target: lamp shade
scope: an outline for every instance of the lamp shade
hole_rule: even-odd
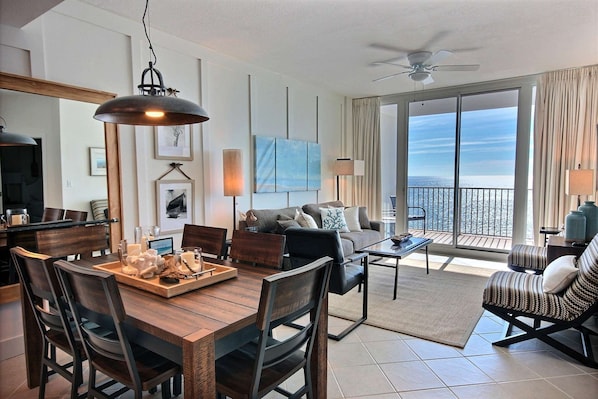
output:
[[[595,192],[595,185],[594,170],[590,169],[575,169],[571,170],[566,170],[566,184],[565,191],[567,195],[593,195]]]
[[[132,125],[161,126],[167,126],[200,123],[208,120],[209,118],[206,111],[198,105],[190,101],[175,97],[147,94],[149,95],[137,95],[118,97],[101,104],[97,109],[95,113],[94,118],[104,122]]]
[[[4,132],[4,126],[0,126],[0,146],[4,147],[21,146],[33,146],[37,145],[36,141],[31,137],[13,133]]]
[[[240,149],[223,149],[223,173],[224,195],[227,196],[239,196],[243,194],[244,188],[244,182],[242,162],[242,153]]]
[[[334,170],[337,176],[343,175],[362,176],[364,175],[365,168],[365,164],[363,160],[353,160],[346,158],[340,158],[335,161]]]

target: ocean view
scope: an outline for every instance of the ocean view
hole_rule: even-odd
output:
[[[484,176],[461,176],[459,187],[476,188],[514,188],[514,177],[507,175],[486,175]],[[408,187],[453,187],[453,179],[448,177],[428,176],[408,176]]]

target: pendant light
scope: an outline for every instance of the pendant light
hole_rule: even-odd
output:
[[[148,32],[145,20],[148,10],[149,0],[147,0],[142,20],[145,33],[154,62],[150,60],[148,68],[144,69],[141,78],[141,83],[137,86],[141,94],[137,95],[119,97],[108,101],[100,105],[95,112],[94,118],[104,122],[131,125],[165,126],[201,123],[209,119],[206,111],[198,105],[190,101],[182,99],[176,97],[176,90],[168,89],[170,96],[166,95],[167,90],[164,85],[162,74],[155,67],[157,60]]]
[[[36,141],[31,137],[13,133],[4,132],[4,126],[0,125],[0,147],[25,146],[33,146],[37,145]],[[4,124],[7,124],[4,118],[0,117]]]

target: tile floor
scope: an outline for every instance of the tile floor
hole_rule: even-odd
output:
[[[461,349],[436,343],[365,325],[361,326],[340,342],[329,341],[328,386],[328,398],[419,399],[437,399],[530,398],[553,399],[559,398],[598,399],[598,370],[583,366],[539,341],[533,340],[503,348],[492,346],[491,342],[499,338],[503,327],[503,321],[487,312],[483,314],[465,348]],[[38,389],[29,390],[26,386],[24,368],[23,355],[0,362],[0,398],[11,399],[37,398]],[[65,380],[57,376],[52,376],[47,386],[46,398],[68,398],[68,385]],[[340,329],[346,321],[330,317],[330,330]],[[561,332],[561,339],[572,341],[577,337],[574,331]],[[302,381],[302,376],[298,375],[287,383],[293,385]],[[153,395],[145,394],[143,398],[160,398],[160,393]],[[283,397],[277,394],[269,394],[267,398]],[[598,339],[593,346],[598,354]],[[132,398],[131,394],[124,394],[122,398]],[[285,334],[284,328],[277,333]]]

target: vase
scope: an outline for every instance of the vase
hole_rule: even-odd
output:
[[[565,218],[565,242],[585,242],[586,224],[586,219],[584,215],[581,211],[576,211],[572,210]]]
[[[587,242],[591,241],[598,232],[598,207],[596,206],[594,201],[586,201],[583,205],[579,206],[578,210],[582,212],[586,218],[586,226],[585,241]]]

